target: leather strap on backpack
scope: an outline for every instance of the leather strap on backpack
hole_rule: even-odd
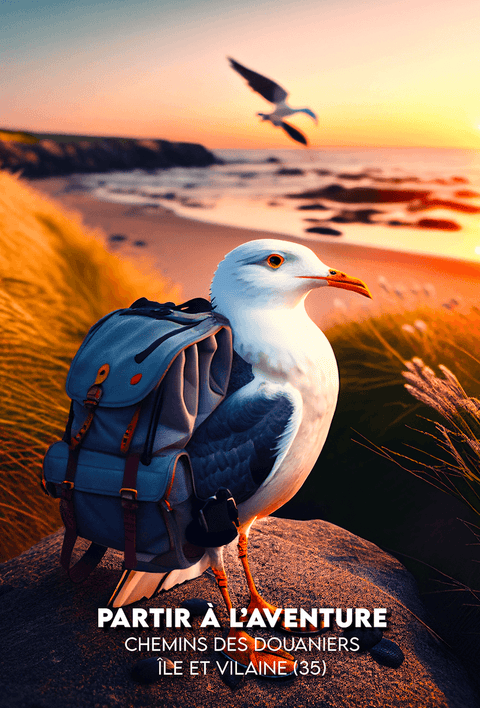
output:
[[[65,479],[62,485],[62,496],[60,505],[62,518],[65,525],[65,531],[61,554],[61,564],[73,582],[78,583],[83,582],[99,563],[107,550],[107,548],[93,542],[88,549],[74,566],[70,567],[71,559],[77,538],[76,525],[73,498],[74,479],[78,462],[79,446],[70,449]]]
[[[140,458],[140,454],[130,454],[126,459],[122,486],[120,493],[123,510],[125,541],[124,548],[124,564],[126,569],[135,569],[136,563],[136,514],[138,506],[137,501],[137,491],[136,486],[137,474]]]
[[[65,478],[62,485],[60,508],[65,527],[65,531],[60,560],[62,566],[66,571],[73,582],[78,583],[84,581],[99,563],[107,550],[107,547],[93,543],[74,566],[70,567],[71,559],[78,535],[77,534],[73,497],[74,483],[78,462],[80,448],[93,420],[98,403],[102,396],[103,391],[101,385],[108,375],[110,367],[106,364],[99,368],[94,384],[88,390],[84,405],[87,410],[87,416],[79,431],[69,439],[69,454]],[[73,418],[73,403],[66,428],[71,432],[71,425]]]

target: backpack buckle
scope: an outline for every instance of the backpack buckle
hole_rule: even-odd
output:
[[[69,480],[64,480],[59,486],[60,490],[60,494],[61,498],[67,501],[72,500],[74,485],[75,487],[74,482]]]
[[[126,508],[135,509],[138,507],[137,501],[137,490],[130,488],[124,488],[122,487],[119,491],[121,498],[122,507]]]
[[[102,396],[103,392],[102,388],[100,384],[93,384],[88,390],[86,399],[83,401],[83,405],[87,408],[96,408]]]

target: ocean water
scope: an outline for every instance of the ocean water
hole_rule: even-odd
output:
[[[142,206],[152,212],[160,205],[169,208],[186,218],[271,232],[273,236],[294,236],[319,242],[332,240],[424,254],[433,254],[480,262],[480,150],[417,148],[327,148],[322,150],[299,149],[277,150],[217,150],[213,152],[226,163],[205,168],[176,168],[152,171],[136,170],[103,174],[90,174],[75,177],[98,199]],[[346,189],[365,187],[393,190],[425,190],[429,201],[438,200],[427,207],[412,199],[393,203],[346,203],[323,196],[313,199],[286,196],[323,188],[336,185]],[[312,229],[338,232],[334,234],[307,231]],[[317,204],[315,209],[305,207]]]

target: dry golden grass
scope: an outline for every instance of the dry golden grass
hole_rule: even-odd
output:
[[[0,561],[12,557],[61,525],[56,504],[43,495],[39,486],[42,459],[47,445],[61,435],[68,415],[69,401],[64,391],[64,383],[70,362],[89,327],[108,311],[128,305],[141,295],[158,300],[175,300],[178,294],[157,276],[140,272],[105,249],[98,234],[87,230],[75,216],[65,214],[52,202],[44,198],[15,176],[0,171],[0,379],[2,383],[0,414],[0,532],[1,536]]]
[[[474,307],[468,312],[449,307],[432,309],[422,306],[415,310],[399,312],[389,311],[378,316],[333,326],[327,333],[335,351],[340,368],[343,394],[340,398],[331,436],[340,423],[341,428],[368,422],[369,434],[367,445],[385,457],[460,499],[480,517],[480,477],[478,470],[480,459],[480,352],[478,344],[480,336],[480,310]],[[403,440],[410,448],[410,453],[391,452],[390,443]],[[434,373],[433,368],[439,368],[445,378],[440,378]],[[467,395],[460,381],[475,397]]]
[[[439,366],[444,377],[440,377],[417,356],[406,363],[407,371],[402,373],[408,382],[405,387],[416,399],[438,412],[447,425],[440,421],[434,424],[434,433],[427,433],[435,443],[435,452],[430,454],[431,458],[428,463],[421,466],[421,471],[436,486],[458,497],[476,513],[480,521],[480,402],[477,398],[469,397],[454,374],[444,365]]]

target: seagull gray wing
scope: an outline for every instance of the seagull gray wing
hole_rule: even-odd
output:
[[[272,80],[243,66],[233,59],[229,58],[231,67],[246,79],[251,88],[272,103],[277,104],[286,99],[289,93],[278,84]]]
[[[279,439],[285,431],[294,411],[294,407],[289,396],[278,394],[273,397],[264,388],[248,384],[225,399],[197,429],[186,447],[191,459],[197,496],[206,498],[216,493],[219,487],[227,487],[233,495],[238,504],[251,497],[270,473],[278,455],[278,445]]]
[[[309,144],[308,143],[306,137],[298,130],[289,124],[283,121],[279,124],[287,134],[295,141],[305,145]]]

